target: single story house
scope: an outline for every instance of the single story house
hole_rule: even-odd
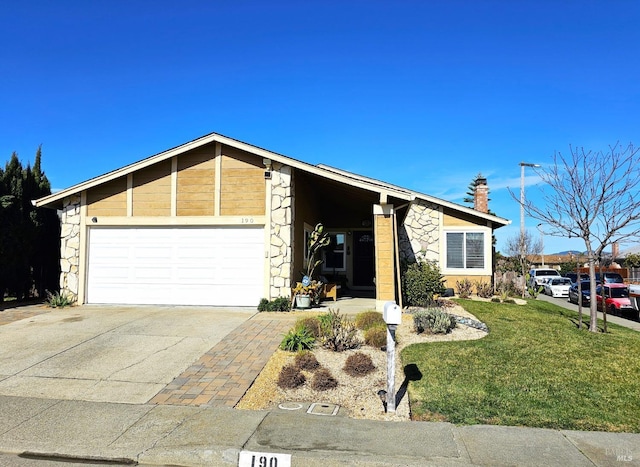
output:
[[[331,234],[331,245],[323,250],[324,262],[317,273],[347,285],[350,290],[374,292],[379,308],[388,300],[397,300],[399,289],[398,261],[422,259],[437,261],[449,287],[462,277],[490,282],[492,275],[492,231],[511,222],[487,212],[487,184],[478,184],[474,209],[324,165],[313,165],[218,134],[213,133],[34,201],[36,206],[59,209],[61,219],[61,291],[82,304],[171,304],[225,306],[256,306],[261,298],[289,297],[304,268],[306,238],[318,222]]]

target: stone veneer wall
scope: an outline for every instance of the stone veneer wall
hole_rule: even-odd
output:
[[[80,225],[81,221],[80,210],[81,200],[79,195],[69,197],[64,199],[61,220],[61,260],[60,293],[64,294],[75,302],[78,297],[80,246]]]
[[[270,261],[270,298],[273,299],[282,296],[290,297],[291,293],[291,281],[293,238],[293,196],[292,167],[275,162],[272,168],[271,188]]]
[[[439,220],[440,216],[439,209],[434,205],[425,201],[419,200],[415,200],[410,206],[404,221],[398,233],[399,239],[399,248],[400,258],[412,262],[419,260],[439,261]]]

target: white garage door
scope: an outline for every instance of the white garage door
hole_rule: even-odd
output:
[[[263,294],[264,272],[264,228],[210,227],[192,228],[99,228],[90,228],[87,303],[204,305],[225,306],[257,306]]]

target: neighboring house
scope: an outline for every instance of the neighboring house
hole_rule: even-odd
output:
[[[450,288],[462,277],[490,282],[492,273],[492,231],[511,222],[487,213],[487,185],[481,183],[476,193],[476,210],[327,166],[309,164],[217,134],[211,134],[37,200],[35,205],[60,209],[62,226],[61,269],[61,291],[81,303],[170,304],[228,306],[256,306],[261,298],[288,297],[304,266],[306,237],[320,221],[331,234],[332,243],[323,253],[325,261],[318,272],[333,281],[344,281],[351,290],[374,291],[379,309],[386,301],[396,299],[399,291],[397,265],[399,260],[429,259],[438,262]]]

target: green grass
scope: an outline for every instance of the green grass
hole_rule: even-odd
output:
[[[577,330],[577,314],[547,302],[532,300],[526,306],[465,300],[459,300],[463,307],[489,326],[490,334],[481,340],[417,344],[402,350],[403,365],[415,364],[420,373],[409,384],[409,394],[413,418],[420,420],[444,420],[459,424],[488,424],[615,432],[640,432],[640,333],[609,323],[609,334]]]

